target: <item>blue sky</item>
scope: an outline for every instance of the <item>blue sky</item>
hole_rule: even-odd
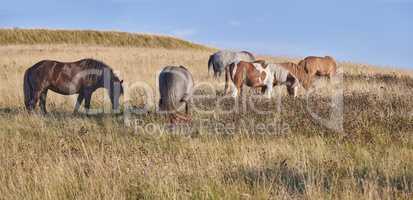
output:
[[[248,1],[240,0],[236,1],[212,0],[205,1],[187,0],[108,0],[104,1],[94,0],[73,0],[69,1],[49,0],[28,1],[15,0],[2,2],[0,9],[0,27],[41,28],[112,30],[135,32],[144,32],[173,35],[189,40],[222,48],[251,50],[259,54],[291,56],[297,57],[311,55],[333,55],[339,60],[375,64],[394,67],[413,67],[413,0],[300,0],[278,1],[274,0],[262,1]]]

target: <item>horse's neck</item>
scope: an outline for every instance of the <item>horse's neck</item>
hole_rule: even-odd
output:
[[[275,73],[279,67],[280,68],[282,67],[277,64],[268,64],[266,68],[267,70],[268,68],[268,71],[272,72],[270,73]]]
[[[260,63],[253,63],[254,68],[261,73],[261,72],[266,71],[262,66]]]
[[[297,66],[287,63],[286,63],[284,64],[282,65],[284,66],[279,66],[284,69],[285,69],[291,73],[295,75],[295,74],[299,73],[299,70]]]
[[[111,86],[112,88],[113,82],[114,84],[113,77],[111,74],[109,77],[102,76],[99,83],[101,87],[110,87],[106,89],[110,89]]]

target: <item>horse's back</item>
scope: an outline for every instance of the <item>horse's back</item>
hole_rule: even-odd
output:
[[[324,75],[332,73],[335,73],[336,67],[337,66],[336,62],[333,57],[327,56],[323,57],[309,56],[299,62],[299,65],[305,68],[306,71],[311,74],[319,74]]]
[[[25,71],[25,79],[29,79],[29,77],[31,81],[35,83],[39,83],[43,81],[42,80],[49,78],[50,74],[57,64],[57,61],[49,60],[44,60],[37,62],[37,63],[30,67]]]
[[[305,62],[307,63],[322,64],[335,64],[335,59],[333,57],[329,56],[321,57],[313,56],[309,56],[305,58],[299,63]]]
[[[239,61],[244,61],[251,62],[255,60],[255,58],[252,53],[245,51],[239,52],[235,52],[226,50],[222,50],[217,52],[212,55],[212,62],[214,62],[214,67],[216,71],[224,71],[225,68],[234,62]]]

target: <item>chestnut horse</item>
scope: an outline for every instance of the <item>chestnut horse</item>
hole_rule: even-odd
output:
[[[329,56],[321,57],[309,56],[300,61],[298,65],[304,68],[309,75],[313,77],[314,76],[326,76],[330,78],[330,79],[335,75],[337,70],[337,66],[336,62],[333,58]]]
[[[238,96],[238,90],[242,96],[242,88],[244,84],[250,87],[255,88],[261,88],[263,92],[267,98],[271,98],[273,86],[278,85],[286,85],[289,95],[296,97],[297,93],[297,89],[299,86],[299,82],[297,78],[287,70],[276,64],[268,64],[264,61],[260,61],[250,62],[239,61],[231,64],[226,70],[226,75],[225,94],[229,93],[228,92],[230,79],[235,87],[232,94],[233,98]]]
[[[123,93],[122,81],[114,74],[112,69],[103,62],[92,59],[84,59],[74,62],[61,62],[49,60],[44,60],[37,63],[28,69],[26,71],[24,75],[24,98],[26,109],[30,111],[34,110],[38,101],[40,100],[40,106],[42,113],[46,114],[46,98],[48,90],[50,90],[63,95],[68,95],[79,94],[77,100],[74,112],[77,113],[83,100],[85,101],[85,108],[87,112],[90,107],[92,93],[100,88],[106,88],[108,91],[112,105],[112,109],[118,110],[119,104],[119,98]]]

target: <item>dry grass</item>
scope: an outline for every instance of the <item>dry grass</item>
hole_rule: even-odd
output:
[[[39,29],[0,29],[0,45],[7,45],[26,44],[31,45],[36,44],[66,44],[89,45],[116,46],[138,47],[153,48],[180,49],[193,49],[208,50],[210,48],[173,37],[156,35],[142,34],[135,34],[123,32],[117,32],[85,30],[61,30]]]
[[[217,83],[206,76],[209,50],[176,50],[141,48],[70,45],[11,45],[0,47],[0,128],[0,197],[6,199],[235,199],[408,199],[413,196],[413,100],[413,79],[409,76],[373,68],[360,68],[354,64],[344,63],[339,64],[344,75],[344,133],[337,133],[324,127],[311,117],[306,108],[307,102],[303,95],[299,99],[282,98],[282,111],[278,112],[273,102],[264,101],[259,107],[271,111],[271,115],[261,115],[251,112],[215,116],[194,112],[194,121],[192,129],[183,131],[184,135],[162,134],[157,130],[155,134],[125,126],[122,116],[101,115],[97,116],[70,116],[75,99],[49,93],[48,102],[49,116],[27,115],[23,110],[22,89],[22,79],[24,70],[41,59],[53,59],[71,61],[86,57],[100,59],[112,66],[129,85],[139,81],[147,83],[154,89],[156,74],[164,65],[187,65],[197,82]],[[326,79],[317,82],[319,89],[310,97],[309,106],[323,116],[328,109],[328,93],[333,87]],[[271,122],[275,119],[289,127],[281,132],[272,130],[273,135],[263,135],[247,123]],[[208,119],[213,124],[222,123],[238,127],[226,134],[214,134],[213,128],[197,126],[204,119]],[[151,112],[143,116],[133,115],[134,120],[163,125],[165,120],[153,112],[152,106]],[[139,90],[131,90],[129,103],[137,106],[143,103]],[[93,100],[93,107],[101,106],[104,92],[99,91]],[[216,100],[212,99],[196,103],[208,108]],[[289,58],[270,58],[274,61],[283,61]],[[223,107],[234,104],[229,99]]]

